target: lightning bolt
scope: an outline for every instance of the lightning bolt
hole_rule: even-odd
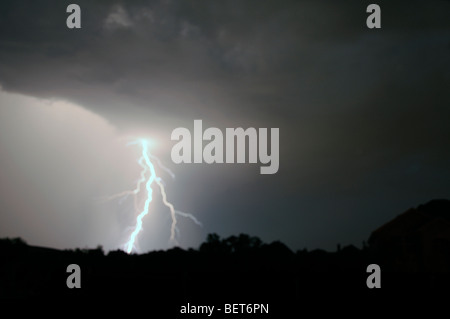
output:
[[[179,244],[176,238],[176,234],[180,232],[177,227],[177,215],[190,219],[197,225],[202,226],[202,225],[193,215],[175,210],[174,205],[167,200],[167,195],[163,181],[157,174],[152,159],[157,163],[160,168],[168,173],[173,179],[175,176],[172,171],[163,165],[161,161],[154,155],[150,154],[147,140],[139,140],[127,144],[129,145],[140,144],[142,148],[142,153],[138,163],[142,168],[139,181],[138,179],[135,190],[129,190],[107,197],[106,200],[112,200],[118,198],[125,198],[130,195],[134,195],[134,207],[137,212],[138,210],[138,196],[141,192],[141,185],[145,183],[146,198],[143,208],[136,218],[136,224],[130,236],[128,241],[125,245],[125,249],[127,253],[131,253],[134,248],[137,237],[142,230],[144,217],[149,213],[150,205],[153,199],[153,184],[156,183],[159,188],[164,205],[169,208],[171,218],[170,239],[169,241],[177,245]]]
[[[147,181],[146,186],[147,194],[147,198],[144,205],[144,208],[137,218],[136,226],[130,237],[130,238],[127,244],[127,253],[131,253],[132,248],[133,250],[135,240],[137,235],[138,235],[142,228],[142,219],[148,214],[150,202],[152,201],[152,193],[153,191],[151,187],[156,177],[155,169],[148,155],[148,143],[144,140],[141,141],[142,147],[142,156],[150,172],[150,176]],[[142,177],[142,172],[141,175]]]

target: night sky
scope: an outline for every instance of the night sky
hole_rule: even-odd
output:
[[[224,237],[245,233],[268,242],[280,240],[294,250],[305,248],[335,250],[337,244],[360,246],[375,229],[404,211],[435,198],[450,198],[450,1],[377,1],[381,8],[382,29],[367,29],[367,1],[258,1],[242,0],[218,1],[75,1],[81,8],[81,29],[67,29],[67,1],[2,0],[0,9],[0,237],[22,237],[28,244],[60,248],[95,247],[100,244],[107,250],[121,248],[135,223],[131,199],[104,201],[103,197],[133,188],[139,177],[139,147],[126,145],[133,138],[146,137],[154,141],[153,152],[176,174],[175,180],[162,172],[169,200],[181,211],[190,213],[203,222],[203,228],[184,218],[179,219],[180,247],[198,247],[210,232]],[[177,126],[193,130],[194,119],[202,119],[204,128],[280,128],[280,169],[275,175],[260,175],[259,164],[174,164],[169,156],[174,143],[169,136]],[[170,216],[160,200],[156,198],[138,239],[140,252],[169,248]]]

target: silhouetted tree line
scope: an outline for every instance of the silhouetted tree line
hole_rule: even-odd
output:
[[[277,298],[298,300],[305,294],[350,291],[366,292],[367,265],[374,263],[380,265],[383,271],[383,291],[415,291],[419,289],[433,289],[445,287],[450,283],[450,236],[448,219],[450,211],[450,201],[433,201],[414,209],[409,210],[373,232],[367,244],[363,243],[361,249],[351,245],[344,247],[338,245],[336,251],[330,252],[318,249],[310,251],[305,249],[294,252],[281,242],[264,243],[259,238],[244,234],[222,238],[216,234],[210,234],[198,249],[173,248],[166,251],[154,251],[143,254],[128,254],[120,250],[111,251],[106,254],[100,245],[94,249],[61,250],[30,246],[19,238],[0,239],[0,296],[81,296],[114,295],[129,291],[136,293],[144,290],[145,297],[158,299],[162,296],[170,296],[175,303],[184,300],[224,298],[252,298],[261,300]],[[70,263],[79,265],[82,272],[82,289],[71,290],[66,287],[67,267]]]
[[[299,283],[292,282],[301,278],[303,286],[330,282],[330,278],[319,278],[311,283],[309,272],[339,272],[357,269],[357,276],[362,274],[364,260],[362,251],[352,246],[346,247],[337,252],[331,253],[320,250],[311,251],[303,250],[295,252],[279,241],[268,244],[262,242],[259,238],[243,234],[222,239],[216,234],[209,234],[205,242],[197,249],[189,249],[173,248],[166,251],[154,251],[143,254],[128,254],[121,250],[110,251],[106,255],[101,246],[93,249],[60,250],[40,247],[28,246],[21,238],[0,239],[0,253],[3,257],[0,263],[0,296],[10,294],[14,296],[54,295],[61,296],[69,294],[93,296],[99,293],[108,294],[114,292],[139,290],[148,286],[157,288],[146,291],[144,295],[156,298],[161,294],[177,295],[178,298],[224,296],[233,291],[233,296],[258,296],[262,298],[284,295],[294,296],[299,293]],[[65,287],[66,267],[73,263],[78,264],[83,271],[82,289],[73,292]]]

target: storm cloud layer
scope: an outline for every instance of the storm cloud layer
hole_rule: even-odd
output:
[[[100,140],[89,147],[85,146],[90,137],[108,136],[107,141],[143,131],[157,137],[160,144],[159,154],[177,173],[177,182],[171,185],[176,204],[200,217],[206,227],[189,244],[196,245],[205,232],[217,232],[225,236],[245,232],[269,240],[280,239],[293,248],[334,248],[338,242],[359,244],[373,229],[404,210],[433,198],[448,197],[450,189],[450,125],[450,38],[450,1],[377,1],[382,9],[382,29],[371,30],[366,27],[366,7],[371,2],[344,1],[77,1],[82,11],[82,28],[74,31],[66,27],[66,8],[70,1],[3,1],[0,5],[0,83],[4,91],[35,97],[41,101],[66,101],[84,110],[106,125],[104,131],[83,120],[66,122],[63,128],[52,128],[35,143],[47,151],[50,139],[57,139],[57,152],[63,156],[75,145],[82,145],[74,163],[75,171],[92,171],[92,154],[113,161],[112,148],[99,150]],[[174,165],[170,160],[170,131],[180,126],[192,128],[194,119],[202,119],[205,126],[226,127],[280,127],[280,170],[275,176],[259,176],[257,167],[245,165]],[[104,181],[85,194],[87,184],[92,185],[92,180],[77,180],[72,186],[79,199],[75,204],[55,199],[55,213],[71,206],[75,225],[72,240],[57,234],[39,243],[56,246],[93,245],[97,243],[114,247],[112,231],[97,237],[87,236],[104,224],[91,216],[88,201],[107,191],[118,191],[127,186],[126,170],[114,169],[115,165],[128,167],[130,159],[125,158],[97,177]],[[2,110],[1,156],[16,164],[22,155],[17,135],[33,132],[30,122],[40,128],[54,122],[49,116],[38,117],[26,106],[19,113],[8,93],[2,93],[0,103]],[[24,230],[11,210],[19,211],[24,220],[33,210],[27,207],[19,208],[9,202],[11,197],[21,197],[23,193],[4,190],[31,164],[15,165],[1,181],[3,206],[0,215],[3,234],[26,236],[31,230]],[[65,198],[66,190],[44,180],[40,186],[31,187],[29,193],[39,188],[56,190],[56,198]],[[86,128],[90,135],[63,134],[70,125]],[[62,162],[49,158],[41,162],[49,173]],[[28,172],[26,180],[43,179],[39,174]],[[64,217],[52,229],[69,227]],[[30,238],[38,242],[44,226]],[[123,221],[108,228],[119,230]],[[7,170],[3,159],[0,171]],[[56,218],[42,215],[43,220]]]

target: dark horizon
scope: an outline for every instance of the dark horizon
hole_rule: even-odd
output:
[[[186,304],[216,305],[218,310],[224,302],[238,301],[265,303],[273,315],[300,313],[297,303],[318,298],[329,301],[361,300],[365,298],[379,302],[391,298],[399,302],[398,297],[419,298],[423,302],[425,297],[441,294],[446,291],[450,282],[450,200],[434,200],[403,213],[374,231],[362,249],[352,246],[338,247],[334,252],[298,250],[294,252],[281,242],[265,243],[258,238],[243,234],[222,239],[216,234],[209,234],[207,240],[197,249],[184,250],[176,247],[169,250],[148,252],[143,254],[128,254],[122,250],[111,251],[106,254],[101,248],[91,249],[60,250],[30,246],[19,239],[0,239],[0,254],[4,257],[0,263],[0,298],[50,298],[54,300],[78,298],[118,297],[127,301],[130,295],[123,295],[123,291],[134,291],[132,300],[152,299],[152,313],[179,314]],[[382,289],[368,289],[366,281],[369,275],[368,266],[375,263],[381,268]],[[82,270],[78,288],[67,289],[65,282],[71,271],[67,270],[68,265],[75,265]],[[435,232],[437,223],[442,232]],[[33,264],[37,259],[41,262]]]
[[[398,214],[392,219],[373,229],[366,239],[361,242],[360,245],[350,244],[343,246],[338,241],[334,250],[326,250],[319,247],[311,249],[304,248],[292,249],[280,240],[275,240],[268,243],[263,241],[257,236],[242,233],[238,234],[234,234],[226,238],[221,238],[221,236],[215,233],[209,233],[198,247],[191,247],[187,249],[177,246],[164,249],[141,252],[134,252],[128,253],[128,255],[143,255],[151,253],[172,250],[201,250],[202,246],[212,241],[226,243],[226,242],[245,237],[246,240],[255,241],[258,245],[269,246],[274,244],[283,246],[292,253],[322,251],[329,253],[338,252],[342,249],[353,249],[362,250],[367,249],[370,245],[370,241],[375,234],[384,228],[402,218],[412,211],[418,211],[427,214],[431,213],[441,217],[445,220],[450,220],[450,199],[433,199],[416,207],[412,207]],[[94,247],[88,247],[66,248],[60,249],[52,247],[40,246],[30,244],[20,237],[5,237],[0,239],[18,245],[24,245],[32,247],[60,251],[80,251],[84,252],[95,251],[100,251],[106,255],[112,253],[114,254],[120,252],[127,254],[124,249],[119,248],[114,250],[105,251],[101,244]]]
[[[375,309],[400,309],[403,314],[416,311],[417,305],[412,306],[411,301],[422,306],[436,305],[437,298],[447,298],[450,281],[450,200],[433,200],[406,211],[374,230],[363,247],[359,249],[352,245],[340,246],[333,253],[318,249],[293,251],[281,242],[264,243],[260,238],[242,234],[221,239],[217,234],[209,234],[206,241],[197,249],[184,250],[178,247],[163,251],[153,251],[142,254],[128,254],[121,250],[110,251],[106,254],[101,247],[89,249],[61,250],[30,246],[19,239],[0,239],[0,300],[42,300],[48,302],[78,302],[77,307],[84,306],[85,301],[93,301],[104,310],[105,306],[101,301],[129,303],[142,303],[141,311],[146,306],[151,315],[173,318],[195,313],[205,315],[205,308],[215,318],[234,316],[254,318],[256,313],[268,318],[283,318],[304,314],[307,308],[320,304],[332,308],[333,313],[342,311],[331,305],[345,305],[344,310],[347,315],[352,304],[376,305]],[[379,268],[378,279],[372,279],[372,265]]]

